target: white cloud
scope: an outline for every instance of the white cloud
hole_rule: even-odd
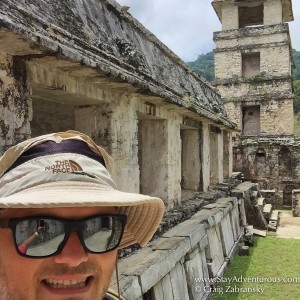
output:
[[[181,58],[186,61],[193,61],[201,54],[206,53],[214,49],[215,45],[213,41],[213,32],[221,30],[221,24],[212,6],[210,0],[124,0],[117,0],[119,4],[130,6],[129,12],[154,34],[175,53]],[[290,23],[291,36],[293,49],[294,48],[300,51],[300,5],[299,0],[292,0],[294,16],[295,21]]]

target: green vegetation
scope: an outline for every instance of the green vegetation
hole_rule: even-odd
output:
[[[214,55],[212,51],[206,54],[202,54],[198,56],[197,60],[190,62],[187,63],[194,71],[205,78],[206,80],[211,81],[214,79]]]
[[[300,80],[300,51],[297,51],[293,49],[293,62],[294,60],[293,67],[293,71],[292,69],[293,76],[293,80]]]
[[[273,237],[268,237],[264,238],[255,238],[254,246],[250,251],[250,256],[236,256],[230,265],[225,277],[223,278],[224,282],[216,288],[213,298],[215,300],[266,300],[289,299],[293,300],[300,299],[300,267],[299,263],[300,257],[300,240],[294,239],[284,239]],[[230,292],[234,289],[240,288],[244,289],[239,292]],[[247,291],[246,288],[252,288],[252,290]],[[233,281],[229,284],[229,279]],[[259,291],[258,289],[264,289]]]

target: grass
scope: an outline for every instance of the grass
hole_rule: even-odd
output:
[[[228,280],[217,287],[213,297],[214,300],[253,300],[251,299],[260,300],[296,300],[300,299],[300,240],[292,239],[282,239],[274,237],[267,237],[265,238],[255,238],[254,245],[250,250],[250,256],[235,256],[228,269],[223,280]],[[253,282],[228,282],[229,279],[240,281],[245,279]],[[243,288],[242,292],[235,292],[233,288]],[[297,280],[298,282],[294,282],[284,283],[283,280]],[[265,281],[269,280],[278,282],[258,282],[263,280]],[[248,287],[256,290],[246,290]]]

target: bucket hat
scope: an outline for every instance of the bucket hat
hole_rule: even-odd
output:
[[[112,159],[103,148],[98,146],[91,138],[84,134],[76,131],[68,131],[44,135],[27,140],[16,145],[7,150],[0,159],[0,208],[34,208],[115,206],[118,214],[127,214],[127,221],[123,237],[120,246],[122,248],[137,243],[143,246],[150,240],[160,224],[164,210],[164,203],[160,198],[134,193],[129,193],[118,190],[111,176],[112,164]]]

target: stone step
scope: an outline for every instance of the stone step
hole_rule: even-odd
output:
[[[264,217],[268,220],[270,219],[272,209],[272,205],[270,204],[265,204],[263,208],[263,213]]]
[[[267,233],[267,231],[265,230],[253,229],[253,234],[256,236],[266,237]]]
[[[271,231],[277,231],[277,221],[274,221],[270,220],[268,226],[268,230]]]
[[[274,221],[278,222],[279,215],[279,211],[277,210],[273,210],[270,217],[270,221]]]
[[[260,190],[262,195],[271,194],[275,195],[276,190],[275,189],[271,190],[264,190],[262,189]]]
[[[257,204],[262,211],[264,204],[265,206],[265,198],[263,197],[259,197],[257,200]]]

